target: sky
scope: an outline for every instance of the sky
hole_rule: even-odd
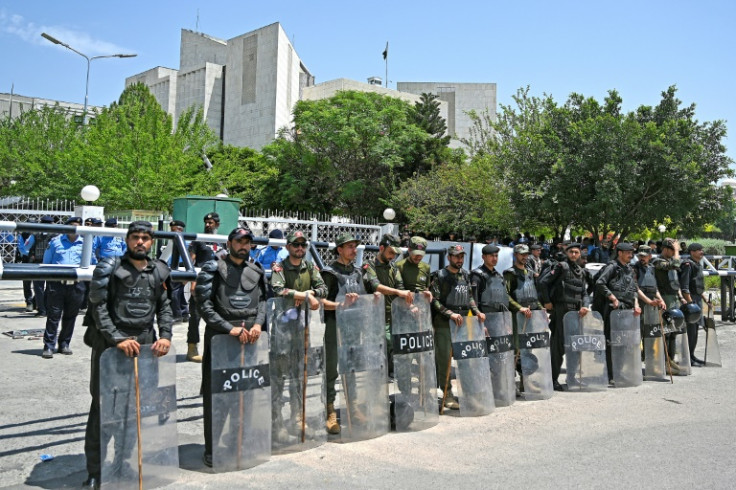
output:
[[[726,120],[730,130],[736,121],[736,27],[736,3],[731,0],[712,1],[648,0],[607,2],[594,0],[416,1],[372,2],[335,1],[164,1],[0,0],[0,91],[70,102],[84,103],[86,62],[82,57],[41,37],[43,31],[89,56],[136,53],[137,58],[92,60],[88,103],[103,106],[117,100],[124,87],[125,78],[157,66],[179,68],[180,29],[193,29],[224,40],[279,21],[308,70],[321,82],[343,77],[364,82],[370,75],[385,78],[386,65],[381,54],[389,42],[388,71],[389,88],[402,81],[425,81],[497,83],[498,104],[510,104],[517,89],[528,86],[533,95],[549,94],[562,104],[573,91],[602,101],[610,89],[618,90],[627,111],[642,105],[657,105],[662,91],[676,84],[680,101],[696,104],[696,116],[700,121]],[[727,140],[729,157],[736,159],[736,135]]]

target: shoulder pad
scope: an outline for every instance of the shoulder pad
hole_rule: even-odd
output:
[[[283,269],[281,262],[276,262],[276,261],[271,264],[271,270],[276,273],[281,272]]]
[[[158,259],[154,259],[153,264],[157,271],[162,282],[165,282],[170,275],[171,271],[168,265],[164,262]]]
[[[248,262],[246,266],[254,270],[260,274],[264,274],[264,270],[261,264],[256,262]]]
[[[217,261],[215,260],[211,260],[204,263],[200,270],[203,272],[209,273],[213,273],[218,270]]]

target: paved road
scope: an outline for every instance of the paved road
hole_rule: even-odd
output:
[[[729,324],[718,325],[724,368],[696,368],[692,376],[676,378],[674,384],[649,382],[638,388],[612,389],[597,394],[557,393],[550,401],[520,402],[481,418],[442,417],[438,426],[419,433],[390,434],[373,440],[348,444],[329,443],[311,451],[272,457],[270,462],[246,471],[213,475],[199,461],[203,450],[199,366],[184,360],[186,327],[176,325],[174,341],[177,351],[178,426],[181,480],[170,488],[356,488],[483,488],[507,486],[513,488],[732,488],[736,479],[736,413],[734,409],[736,386],[736,326]],[[41,341],[0,337],[0,386],[3,394],[0,409],[0,487],[29,488],[77,487],[86,477],[83,450],[84,429],[90,398],[88,392],[90,350],[82,343],[81,315],[72,345],[75,355],[41,359]],[[24,312],[20,282],[0,282],[0,331],[43,327],[43,322]],[[41,463],[40,454],[51,453],[56,459]]]

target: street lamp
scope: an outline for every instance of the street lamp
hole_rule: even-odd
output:
[[[85,96],[83,114],[83,125],[86,125],[87,121],[88,92],[89,84],[90,64],[92,60],[104,58],[129,58],[136,57],[138,54],[121,54],[103,55],[90,57],[78,51],[67,44],[55,38],[44,32],[40,35],[54,44],[60,45],[84,57],[87,61],[87,68],[86,81]]]
[[[667,228],[666,227],[664,224],[660,224],[662,225],[659,225],[658,229],[661,235],[661,239],[663,242],[664,238],[664,234]]]

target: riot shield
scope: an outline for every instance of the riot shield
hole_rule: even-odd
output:
[[[617,309],[610,312],[610,340],[612,373],[611,374],[616,387],[632,387],[641,385],[643,381],[640,350],[641,336],[639,317],[634,315],[634,310]]]
[[[606,346],[603,320],[598,312],[590,311],[582,318],[577,311],[570,311],[563,317],[566,372],[566,382],[570,391],[596,391],[605,390],[608,385],[608,376],[605,353]]]
[[[717,338],[713,307],[711,302],[703,304],[707,309],[707,313],[705,317],[705,327],[706,339],[704,361],[707,366],[718,367],[722,367],[721,355]]]
[[[667,381],[667,374],[665,370],[666,356],[664,349],[664,345],[662,329],[661,318],[657,307],[647,305],[642,308],[641,323],[641,331],[644,359],[644,372],[643,379],[647,381]]]
[[[374,438],[389,432],[389,404],[387,379],[388,373],[385,342],[385,307],[383,295],[358,295],[356,300],[346,300],[345,296],[338,296],[336,300],[339,304],[336,313],[336,319],[338,351],[338,372],[341,377],[343,392],[343,405],[340,409],[341,430],[341,441],[354,441]]]
[[[271,393],[269,363],[269,347],[268,338],[264,336],[254,343],[241,344],[238,339],[229,335],[215,335],[211,341],[212,363],[212,379],[211,383],[212,401],[212,421],[213,469],[217,472],[231,471],[249,468],[268,461],[271,451]]]
[[[521,313],[517,313],[517,320],[519,351],[519,358],[522,372],[523,388],[522,397],[526,400],[540,400],[550,398],[553,394],[550,353],[549,347],[550,341],[547,313],[543,310],[532,310],[532,317],[528,319]]]
[[[422,430],[436,425],[439,420],[436,391],[437,384],[435,367],[434,344],[430,305],[428,300],[423,294],[416,294],[412,306],[399,298],[392,303],[392,332],[394,376],[398,385],[398,391],[394,397],[395,411],[395,427],[397,431]]]
[[[486,338],[495,406],[509,406],[514,403],[516,396],[515,374],[513,346],[513,329],[512,316],[509,310],[501,313],[486,313],[486,319],[484,324],[490,337]]]
[[[490,373],[486,342],[483,327],[476,316],[465,316],[463,324],[458,326],[453,320],[448,321],[451,331],[452,351],[456,366],[456,377],[458,385],[458,398],[461,416],[476,416],[485,415],[493,411],[495,405]]]
[[[683,330],[675,332],[676,333],[675,340],[675,354],[669,353],[675,360],[680,371],[679,376],[687,376],[692,374],[691,359],[690,360],[689,342],[685,327]]]
[[[137,488],[140,480],[145,488],[161,487],[176,482],[178,475],[178,451],[176,405],[176,355],[172,345],[168,355],[156,358],[148,345],[142,345],[137,359],[128,357],[118,348],[109,348],[103,352],[100,359],[100,393],[101,477],[104,488]]]
[[[327,439],[325,428],[324,355],[324,325],[321,320],[321,310],[310,310],[306,300],[297,308],[292,298],[273,298],[267,301],[267,312],[271,347],[270,352],[270,370],[272,413],[272,443],[274,451],[290,451],[307,449],[323,444]],[[284,401],[284,393],[288,393],[288,408]]]

